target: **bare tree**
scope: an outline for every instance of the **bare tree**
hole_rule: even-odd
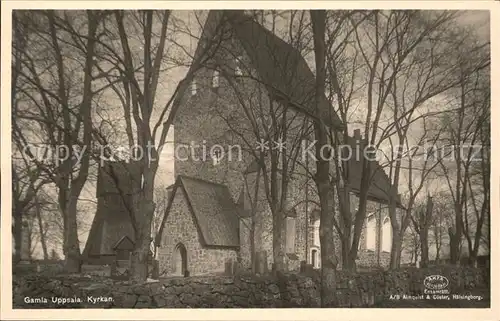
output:
[[[307,136],[310,131],[309,123],[304,116],[275,101],[268,95],[258,79],[251,75],[251,65],[243,66],[245,74],[241,77],[246,77],[255,84],[254,89],[249,91],[250,86],[242,86],[226,71],[221,73],[227,81],[228,87],[236,98],[239,111],[231,110],[215,110],[216,115],[223,120],[228,129],[236,138],[242,142],[243,150],[249,155],[256,170],[256,178],[250,182],[246,177],[244,184],[249,186],[245,190],[250,201],[250,209],[252,220],[250,229],[252,238],[255,231],[255,223],[257,211],[263,210],[262,205],[263,200],[270,211],[272,219],[273,260],[276,271],[285,271],[285,244],[284,240],[285,228],[285,213],[295,207],[290,190],[291,184],[297,184],[297,179],[305,177],[301,173],[301,169],[305,169],[300,161],[300,153],[301,139]],[[269,148],[255,149],[256,142],[266,143]],[[280,142],[284,145],[277,148],[272,145]],[[244,119],[246,125],[241,125]]]
[[[90,153],[82,153],[80,159],[74,158],[75,146],[79,146],[79,150],[84,150],[90,145],[92,128],[91,107],[93,94],[92,85],[93,76],[92,71],[94,57],[95,39],[102,12],[88,10],[82,23],[86,33],[81,39],[76,31],[66,32],[64,27],[70,27],[72,18],[69,14],[52,11],[29,12],[27,17],[23,17],[25,32],[33,36],[27,44],[18,48],[14,42],[14,51],[19,50],[18,56],[22,58],[22,62],[16,70],[23,86],[17,86],[18,93],[22,93],[23,107],[14,103],[13,140],[35,163],[38,169],[46,175],[57,186],[60,209],[63,214],[65,267],[68,272],[76,272],[80,270],[80,254],[76,216],[78,198],[87,179],[90,160]],[[34,143],[42,143],[58,151],[64,149],[67,153],[64,159],[58,159],[52,163],[47,163],[47,159],[37,159],[30,148]],[[68,63],[69,59],[73,59],[79,48],[84,52],[84,63],[79,65]],[[46,134],[45,138],[37,136],[36,129],[27,124],[36,124],[40,130]],[[39,60],[42,52],[47,60]],[[79,77],[81,82],[77,84],[73,80]],[[14,15],[22,15],[19,11]],[[26,105],[34,108],[25,108]],[[21,99],[18,95],[15,99]]]
[[[166,213],[168,205],[170,195],[168,190],[163,186],[155,188],[154,197],[155,204],[156,204],[151,227],[151,234],[153,241],[157,237],[163,218]],[[153,257],[156,257],[156,247],[152,243]]]
[[[473,163],[481,163],[481,175],[488,175],[488,143],[481,134],[489,122],[489,93],[488,84],[489,74],[486,68],[489,64],[489,58],[485,50],[488,46],[478,46],[461,56],[459,75],[459,85],[450,103],[456,108],[452,112],[444,115],[442,124],[447,134],[445,140],[453,154],[452,161],[440,161],[441,169],[450,193],[455,213],[455,219],[454,226],[449,231],[451,239],[450,245],[451,263],[459,264],[461,239],[465,236],[473,261],[477,252],[483,229],[483,224],[489,210],[487,203],[483,203],[482,209],[478,210],[475,206],[477,201],[474,195],[472,201],[478,220],[477,220],[474,243],[471,239],[468,201],[473,193],[470,183]],[[484,200],[489,198],[489,187],[487,182],[483,180]],[[478,60],[481,62],[481,67],[474,68],[474,72],[469,72],[470,64]],[[472,51],[475,55],[473,61],[469,55]]]
[[[326,75],[325,60],[326,50],[325,41],[326,19],[326,12],[322,10],[310,11],[313,30],[314,48],[316,67],[316,89],[315,98],[317,118],[314,124],[314,128],[316,143],[316,172],[315,181],[317,186],[320,203],[320,228],[321,260],[322,264],[321,269],[321,305],[324,307],[336,306],[336,272],[337,260],[336,256],[333,232],[333,217],[331,213],[333,208],[333,193],[331,193],[330,182],[329,178],[330,170],[329,157],[324,157],[322,148],[328,144],[328,132],[326,127],[321,119],[320,108],[320,101],[325,92],[325,81]]]
[[[130,148],[134,151],[132,155],[140,163],[140,172],[135,179],[140,181],[140,187],[133,199],[135,205],[131,209],[131,220],[135,235],[135,248],[132,254],[131,274],[135,281],[144,281],[147,277],[147,262],[151,239],[151,226],[155,210],[154,197],[154,187],[161,151],[166,141],[167,135],[185,92],[192,80],[195,72],[199,69],[203,62],[213,51],[220,39],[209,41],[196,53],[185,77],[179,82],[173,85],[173,95],[163,103],[157,97],[159,80],[169,63],[172,69],[172,52],[168,52],[168,46],[186,51],[169,33],[168,26],[172,25],[174,31],[183,32],[176,24],[180,22],[172,16],[172,12],[168,10],[161,11],[143,10],[130,12],[120,11],[113,11],[111,19],[104,21],[103,37],[97,42],[102,50],[99,54],[100,61],[96,68],[106,75],[107,87],[118,97],[125,121],[125,130]],[[100,136],[96,138],[102,146],[109,145],[106,137]],[[154,118],[153,112],[157,104],[161,104],[159,116]],[[165,61],[170,57],[171,62]],[[140,149],[142,155],[137,154]]]
[[[429,242],[428,238],[429,234],[429,230],[431,226],[433,217],[433,203],[432,198],[429,194],[427,197],[427,201],[424,208],[423,206],[415,210],[416,214],[416,218],[411,217],[415,231],[418,233],[420,241],[421,265],[424,268],[428,266],[429,262]]]
[[[390,202],[389,210],[393,234],[393,250],[391,265],[394,269],[399,265],[402,236],[409,221],[409,215],[405,216],[402,223],[398,221],[396,213],[399,179],[401,168],[401,158],[410,126],[424,117],[420,112],[421,108],[426,102],[448,90],[458,83],[454,61],[446,60],[446,42],[438,41],[447,27],[455,23],[456,12],[380,11],[376,10],[368,12],[358,12],[349,16],[353,31],[352,40],[339,47],[340,52],[333,50],[329,56],[332,93],[336,93],[334,98],[339,107],[339,114],[345,122],[350,115],[358,113],[355,107],[355,103],[366,105],[360,125],[364,128],[362,145],[380,149],[392,137],[396,136],[396,157],[389,161],[392,189],[388,191]],[[336,172],[335,181],[343,185],[337,186],[339,205],[344,227],[341,235],[343,242],[343,268],[354,269],[363,223],[366,217],[366,209],[369,190],[372,185],[375,172],[371,162],[362,157],[361,186],[348,186],[349,178],[347,162],[341,163]],[[353,220],[347,205],[349,195],[352,190],[358,197],[358,206]],[[333,133],[331,141],[337,145],[347,142],[347,130],[339,134]],[[352,57],[344,58],[341,52],[341,48],[349,48]],[[348,70],[349,79],[343,76],[342,70]],[[429,48],[428,52],[421,48]],[[469,72],[474,68],[470,65]]]

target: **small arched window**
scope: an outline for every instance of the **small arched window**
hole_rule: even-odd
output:
[[[317,249],[313,249],[311,252],[311,263],[314,268],[318,268],[319,267],[318,260],[318,253]]]

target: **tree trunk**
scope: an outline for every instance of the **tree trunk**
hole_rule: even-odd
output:
[[[477,252],[473,251],[469,254],[468,262],[469,266],[474,266],[477,260]]]
[[[420,243],[421,257],[421,267],[427,267],[429,263],[429,243],[428,239],[429,229],[431,224],[432,214],[434,206],[432,199],[428,194],[427,202],[425,210],[420,213],[420,230],[419,232],[421,244]]]
[[[441,215],[442,215],[441,211],[437,214],[439,215],[438,220],[438,226],[434,228],[435,247],[436,251],[435,261],[437,262],[440,260],[440,256],[441,240],[442,239],[441,232]]]
[[[359,202],[358,209],[355,215],[354,225],[351,248],[348,257],[348,261],[347,266],[350,271],[355,272],[356,270],[356,261],[358,253],[358,249],[363,226],[366,218],[366,209],[367,205],[368,189],[369,183],[371,179],[371,175],[370,166],[366,166],[368,161],[362,157],[364,165],[361,182],[361,187],[359,195]],[[377,253],[380,251],[377,249]]]
[[[390,219],[392,231],[392,242],[390,256],[390,260],[389,269],[394,270],[398,269],[400,265],[400,256],[402,244],[402,236],[401,229],[397,220],[395,204],[391,204],[389,209],[390,213]]]
[[[22,220],[23,216],[21,211],[14,205],[13,214],[14,212],[14,221],[13,232],[15,247],[14,256],[14,260],[13,264],[16,264],[20,262],[21,258],[21,254],[22,232]]]
[[[323,195],[323,201],[320,196],[321,207],[320,228],[319,235],[320,233],[321,270],[321,307],[334,307],[337,305],[336,292],[336,266],[337,266],[334,242],[333,229],[333,214],[328,210],[329,206],[328,202],[332,202],[334,200],[328,192],[330,187],[328,182],[320,182],[322,191],[319,195]],[[325,195],[327,200],[325,203]]]
[[[342,268],[344,270],[350,270],[351,268],[349,265],[349,260],[348,258],[350,250],[350,243],[351,245],[350,239],[346,239],[346,237],[344,237],[341,239],[341,243],[342,249],[341,248]]]
[[[140,176],[135,179],[141,180],[141,185],[137,191],[133,191],[133,197],[134,203],[132,216],[133,215],[135,219],[135,238],[134,249],[131,254],[131,265],[130,267],[131,279],[136,282],[143,282],[147,280],[148,274],[148,260],[152,238],[151,235],[151,226],[155,210],[154,195],[154,189],[155,177],[158,167],[158,155],[154,149],[152,155],[148,155],[142,159],[142,167],[140,172]],[[143,138],[142,141],[145,145],[148,140]],[[144,132],[140,132],[144,136]]]
[[[150,247],[150,229],[146,219],[141,220],[137,220],[138,223],[134,249],[131,254],[131,264],[130,269],[131,275],[131,279],[136,282],[144,282],[148,276],[148,258]],[[139,213],[145,213],[143,219],[153,215],[154,206],[151,202],[143,201],[143,204],[139,208]]]
[[[69,199],[68,201],[67,188],[64,187],[69,185],[69,181],[68,183],[67,178],[63,177],[61,181],[61,184],[58,185],[58,205],[60,214],[63,221],[63,229],[62,242],[63,254],[66,259],[67,255],[67,247],[66,242],[67,244],[66,231],[68,230],[67,225],[66,209],[68,205]]]
[[[392,270],[397,270],[400,266],[401,257],[402,245],[402,236],[400,232],[398,231],[393,231],[392,238],[392,243],[390,257],[390,264],[389,268]]]
[[[25,42],[22,36],[22,32],[19,28],[19,24],[18,13],[13,12],[12,19],[12,28],[14,32],[14,40],[16,43],[18,49],[13,51],[14,57],[11,76],[12,77],[11,92],[12,116],[13,118],[16,112],[18,104],[17,93],[18,86],[17,82],[22,63],[21,60],[21,56],[25,48]],[[16,202],[20,199],[14,200],[13,198],[13,212],[12,210],[14,225],[12,229],[14,244],[14,251],[13,264],[17,264],[21,259],[22,226],[22,212],[18,206],[16,206]],[[12,170],[12,194],[21,197],[18,193],[14,192],[18,189],[14,188],[20,183],[13,167]],[[15,122],[14,117],[11,121]]]
[[[48,260],[49,258],[46,241],[44,228],[43,225],[43,221],[41,215],[41,211],[39,202],[38,197],[35,197],[34,202],[35,200],[35,208],[38,225],[39,225],[40,241],[42,248],[44,259],[44,260]]]
[[[250,237],[250,256],[251,271],[252,273],[256,273],[256,258],[255,239],[255,229],[256,225],[255,218],[255,212],[253,216],[252,214],[251,222]]]
[[[138,282],[143,282],[147,280],[148,274],[148,258],[150,250],[151,238],[151,224],[154,213],[155,207],[153,200],[154,188],[154,178],[157,167],[155,163],[152,168],[148,168],[145,170],[144,181],[144,185],[141,192],[136,195],[136,206],[134,206],[134,212],[136,224],[135,246],[131,254],[131,265],[130,269],[131,273],[131,280]]]
[[[81,270],[80,249],[78,237],[77,222],[77,208],[78,196],[72,195],[69,199],[65,208],[64,215],[66,218],[66,224],[67,222],[65,233],[65,245],[64,243],[66,257],[65,262],[65,271],[69,273],[79,273]]]
[[[462,233],[461,223],[462,221],[462,215],[461,208],[455,209],[456,213],[455,221],[456,221],[455,227],[455,231],[452,231],[453,236],[450,240],[450,258],[451,262],[450,263],[455,265],[459,265],[460,261],[460,252]],[[455,207],[459,207],[461,205],[459,205]]]
[[[435,259],[437,263],[440,259],[440,253],[441,243],[440,243],[441,241],[440,240],[436,242],[436,257]]]
[[[273,261],[274,271],[272,272],[279,271],[285,271],[285,252],[283,239],[285,230],[283,227],[284,219],[284,214],[281,210],[277,210],[273,216]]]
[[[314,123],[314,127],[316,143],[316,183],[318,190],[320,205],[320,225],[321,277],[321,307],[334,307],[337,305],[336,290],[336,257],[333,233],[333,206],[331,206],[333,199],[333,195],[329,178],[330,175],[329,158],[322,155],[323,147],[328,144],[328,140],[326,128],[319,117],[320,101],[325,92],[325,80],[326,76],[325,63],[325,43],[326,11],[322,10],[311,10],[310,13],[313,30],[315,56],[316,66],[316,84],[315,101],[318,118]]]
[[[450,263],[455,264],[456,264],[457,260],[458,244],[456,244],[456,234],[453,227],[451,227],[448,229],[448,233],[450,241]]]
[[[416,264],[418,261],[419,247],[418,240],[415,240],[414,257],[414,261],[415,262],[411,261]]]
[[[351,270],[349,255],[351,247],[352,241],[352,217],[349,190],[345,185],[341,192],[339,188],[337,195],[338,195],[339,202],[340,220],[340,227],[342,230],[342,234],[338,233],[340,237],[341,247],[341,264],[343,270]]]
[[[428,234],[428,230],[424,228],[422,228],[420,232],[420,239],[421,245],[420,243],[421,255],[421,267],[423,268],[428,267],[429,261],[429,255]]]

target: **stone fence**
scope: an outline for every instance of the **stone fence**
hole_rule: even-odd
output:
[[[320,306],[319,272],[315,271],[305,274],[280,274],[272,276],[258,276],[242,275],[232,276],[173,278],[141,284],[131,284],[125,281],[119,281],[108,278],[73,276],[48,277],[41,275],[14,275],[13,284],[13,308],[20,308],[131,308],[298,308],[312,308]],[[337,289],[340,307],[370,307],[381,301],[386,300],[392,295],[423,295],[425,278],[432,275],[440,275],[447,278],[450,293],[463,293],[478,288],[489,288],[489,270],[464,267],[437,266],[426,269],[409,268],[396,271],[370,272],[354,274],[338,270],[337,279]]]

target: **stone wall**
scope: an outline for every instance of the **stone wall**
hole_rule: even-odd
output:
[[[178,188],[163,231],[162,239],[162,243],[158,250],[158,256],[160,272],[161,275],[171,275],[180,271],[175,271],[176,264],[179,258],[175,257],[174,253],[178,245],[181,244],[185,247],[187,255],[187,269],[192,276],[210,273],[211,274],[224,271],[224,264],[228,259],[236,260],[238,251],[229,249],[208,249],[201,246],[200,237],[191,212],[188,206],[182,189]]]
[[[390,259],[390,252],[384,252],[380,251],[378,258],[376,251],[366,250],[358,250],[358,258],[356,261],[357,266],[360,268],[370,268],[379,267],[382,269],[386,269],[389,267]]]
[[[320,306],[319,287],[319,272],[310,275],[288,275],[259,277],[242,275],[234,277],[195,277],[166,279],[159,282],[135,285],[103,278],[104,279],[62,276],[52,277],[37,275],[26,276],[14,275],[13,288],[13,308],[83,307],[92,308],[114,307],[119,308],[231,308],[248,308],[252,307],[273,308],[288,308],[297,307],[312,308]],[[352,274],[340,271],[337,277],[337,289],[340,307],[364,307],[377,306],[378,302],[387,301],[390,295],[418,295],[423,293],[425,277],[431,275],[442,275],[448,278],[450,293],[466,294],[470,290],[489,288],[489,271],[470,268],[460,268],[443,266],[424,269],[409,268],[397,271]],[[40,298],[46,298],[47,302],[26,303]],[[100,302],[93,302],[94,298],[102,298]],[[52,297],[57,301],[52,303]]]

